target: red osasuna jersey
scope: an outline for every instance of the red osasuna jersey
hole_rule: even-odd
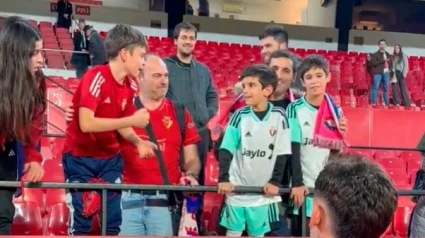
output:
[[[195,126],[187,110],[185,110],[185,125],[184,140],[182,144],[181,134],[177,118],[175,114],[174,104],[169,99],[164,99],[162,103],[157,109],[150,111],[150,121],[152,129],[160,148],[169,179],[171,184],[178,184],[181,176],[179,169],[179,164],[181,145],[185,146],[197,144],[200,140]],[[121,153],[124,160],[124,168],[123,175],[125,184],[134,184],[163,185],[163,181],[158,163],[156,158],[141,159],[135,146],[123,138],[121,143],[122,147]],[[144,129],[134,128],[136,133],[144,140],[150,140]]]
[[[67,139],[64,149],[64,153],[72,152],[72,155],[76,157],[88,157],[98,159],[109,159],[120,152],[120,145],[118,139],[118,135],[117,131],[112,131],[97,133],[83,133],[80,128],[79,123],[79,108],[85,107],[93,111],[96,118],[120,118],[132,115],[135,111],[133,103],[134,91],[132,88],[132,80],[130,78],[126,78],[123,84],[119,84],[114,78],[109,65],[102,65],[91,69],[83,76],[79,85],[75,93],[72,101],[75,112],[72,120],[68,126],[67,131]]]

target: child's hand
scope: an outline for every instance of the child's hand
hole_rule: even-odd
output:
[[[232,183],[228,182],[221,182],[223,183],[218,183],[218,193],[224,195],[230,194],[234,189],[234,187]]]
[[[279,195],[279,187],[274,185],[270,183],[268,183],[264,186],[263,190],[266,196],[269,197],[273,197]]]
[[[305,186],[301,186],[299,187],[293,187],[291,190],[290,197],[294,202],[294,203],[299,209],[304,202],[305,197],[308,193],[309,192],[307,187]]]
[[[349,121],[345,118],[341,118],[339,121],[339,130],[343,137],[344,136],[345,136],[347,132],[348,122]]]

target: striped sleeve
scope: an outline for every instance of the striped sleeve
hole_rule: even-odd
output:
[[[291,135],[291,141],[294,142],[301,143],[301,130],[299,122],[297,116],[296,108],[299,103],[299,101],[297,101],[290,104],[289,105],[287,109],[287,113],[288,121],[289,126]]]
[[[79,89],[80,93],[79,107],[84,107],[89,109],[94,112],[100,102],[101,98],[102,90],[102,85],[106,82],[101,72],[96,67],[86,73],[81,80],[81,84]]]
[[[245,108],[244,108],[234,113],[227,126],[224,135],[220,148],[220,149],[224,149],[228,151],[233,155],[235,152],[240,146],[241,137],[240,134],[240,124],[242,117],[246,110]]]

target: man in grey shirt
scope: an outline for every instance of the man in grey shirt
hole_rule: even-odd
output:
[[[211,75],[207,67],[194,59],[192,54],[196,43],[197,35],[197,31],[195,27],[189,23],[179,23],[174,30],[174,40],[177,47],[177,55],[164,60],[167,66],[169,73],[169,89],[166,97],[183,104],[190,113],[201,137],[201,141],[198,145],[198,151],[201,162],[201,172],[199,178],[200,185],[204,183],[204,174],[205,160],[210,144],[210,132],[207,125],[211,118],[215,117],[218,107],[218,98],[216,89],[212,82]]]

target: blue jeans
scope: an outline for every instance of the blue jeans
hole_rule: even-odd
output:
[[[74,157],[69,153],[63,155],[63,165],[65,177],[67,183],[87,183],[92,179],[103,179],[105,182],[118,184],[122,183],[122,176],[123,162],[120,154],[117,155],[107,160],[102,160],[85,157]],[[70,189],[70,193],[66,194],[66,201],[70,211],[68,235],[71,236],[83,236],[88,235],[92,227],[92,217],[83,217],[83,200],[82,196],[84,191],[75,189]],[[120,231],[121,219],[121,192],[112,191],[107,193],[108,197],[107,204],[107,235],[112,236],[118,235]]]
[[[146,206],[146,201],[150,199],[162,199],[167,200],[167,195],[163,194],[151,195],[143,195],[142,193],[132,192],[123,192],[122,199],[122,223],[120,236],[173,236],[172,222],[169,207],[156,207]]]
[[[383,86],[383,92],[384,102],[387,106],[389,104],[389,100],[388,89],[389,85],[390,77],[389,73],[385,73],[383,74],[375,74],[373,77],[373,81],[371,97],[371,104],[375,104],[376,103],[376,99],[378,94],[378,90],[382,82]]]

